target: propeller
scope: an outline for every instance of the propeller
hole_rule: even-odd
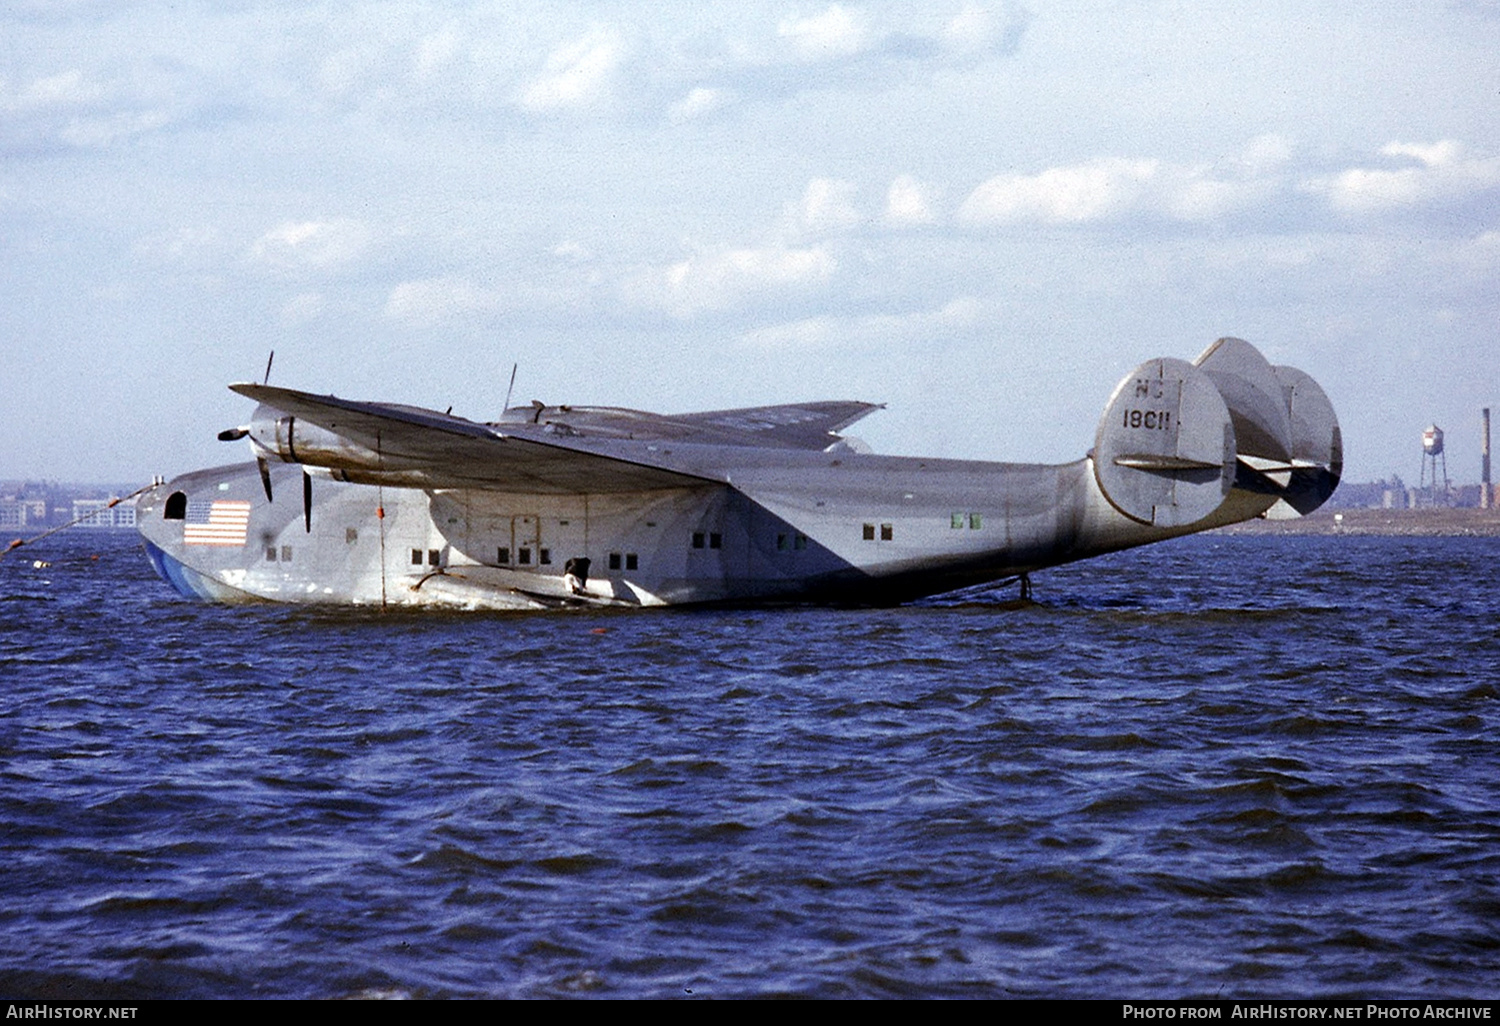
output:
[[[257,463],[262,484],[268,502],[273,502],[272,487],[269,466],[264,457],[257,457]]]

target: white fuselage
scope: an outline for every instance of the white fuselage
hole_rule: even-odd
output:
[[[1089,459],[1058,467],[906,458],[847,453],[748,451],[720,483],[624,492],[531,494],[484,489],[432,489],[344,483],[321,473],[312,480],[311,529],[304,522],[300,467],[272,466],[274,502],[266,500],[256,463],[197,471],[157,487],[139,499],[137,521],[158,571],[181,592],[212,600],[529,609],[581,604],[649,605],[810,600],[878,604],[930,595],[1244,519],[1264,511],[1272,498],[1237,490],[1212,518],[1170,530],[1141,524],[1118,513],[1099,490]],[[577,594],[563,580],[567,561],[588,559],[588,579]],[[694,469],[695,447],[681,444],[671,456],[676,468]],[[717,446],[702,458],[723,459]]]

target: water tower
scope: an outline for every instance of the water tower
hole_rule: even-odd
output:
[[[1419,492],[1422,487],[1429,488],[1429,501],[1435,505],[1441,501],[1444,505],[1449,501],[1450,487],[1446,469],[1446,456],[1444,452],[1443,431],[1433,423],[1422,432],[1422,447],[1423,451],[1421,475],[1419,479]],[[1439,463],[1441,463],[1442,487],[1441,494],[1438,490]]]

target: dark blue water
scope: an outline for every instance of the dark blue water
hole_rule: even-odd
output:
[[[0,562],[0,994],[13,997],[682,996],[1493,997],[1500,968],[1500,599],[1497,540],[1197,537],[1039,575],[1036,606],[1012,608],[1013,588],[898,609],[543,614],[343,613],[192,605],[155,580],[132,537],[71,532]]]

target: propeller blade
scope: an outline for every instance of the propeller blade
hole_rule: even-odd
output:
[[[262,484],[268,502],[273,502],[272,486],[268,463],[264,457],[257,457],[257,463]]]
[[[310,533],[312,518],[312,479],[309,473],[304,470],[302,477],[303,486],[302,491],[305,528],[306,533]]]

